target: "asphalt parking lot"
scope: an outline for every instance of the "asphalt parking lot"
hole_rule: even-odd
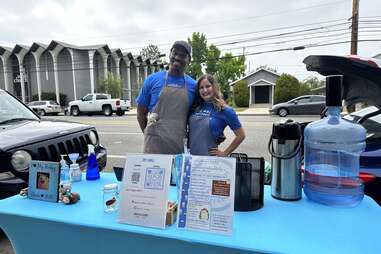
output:
[[[142,152],[143,136],[136,119],[136,115],[125,115],[121,117],[114,115],[110,117],[100,116],[85,116],[75,117],[63,116],[48,116],[44,118],[63,120],[74,121],[83,123],[93,125],[97,128],[102,144],[107,149],[108,155],[107,171],[111,171],[113,166],[124,166],[124,158],[127,153],[138,153]],[[263,115],[240,115],[239,118],[246,132],[246,139],[235,152],[245,153],[253,157],[263,157],[269,161],[271,157],[267,151],[267,146],[272,129],[272,124],[278,121],[288,119],[293,119],[294,121],[303,122],[313,121],[319,119],[319,116],[290,116],[286,118],[281,118],[277,116]],[[225,128],[225,134],[227,138],[221,145],[222,148],[229,145],[235,134],[229,128]]]

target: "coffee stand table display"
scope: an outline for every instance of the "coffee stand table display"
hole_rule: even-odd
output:
[[[271,191],[269,187],[265,187],[264,208],[253,212],[234,212],[233,235],[229,236],[183,230],[177,229],[175,224],[163,230],[117,223],[117,213],[109,214],[103,212],[102,201],[102,189],[105,184],[116,182],[114,174],[102,173],[100,181],[73,183],[73,191],[81,193],[81,201],[74,205],[67,206],[62,204],[26,199],[19,196],[15,196],[0,201],[0,226],[5,232],[11,241],[16,253],[20,254],[29,253],[93,253],[221,253],[376,253],[380,253],[379,236],[381,209],[373,200],[366,196],[360,205],[354,208],[346,209],[341,209],[324,206],[308,201],[304,195],[300,201],[288,202],[277,200],[271,197]],[[176,189],[174,186],[171,190],[171,200],[177,196]]]

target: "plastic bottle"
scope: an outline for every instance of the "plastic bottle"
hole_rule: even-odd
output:
[[[94,151],[94,146],[90,144],[88,144],[88,161],[86,175],[86,180],[96,180],[100,178],[99,169],[98,164],[96,159],[96,155]]]
[[[109,213],[117,211],[119,206],[119,199],[118,184],[114,183],[110,184],[108,184],[104,185],[103,192],[103,204],[104,212]]]
[[[326,80],[326,105],[328,108],[328,117],[311,123],[306,127],[304,132],[305,144],[305,161],[304,192],[308,198],[313,201],[327,205],[341,207],[353,207],[360,203],[364,196],[363,185],[359,177],[359,157],[361,153],[365,148],[366,131],[361,125],[349,122],[340,117],[341,105],[341,96],[342,76],[337,75],[333,76],[328,76]]]
[[[81,181],[82,177],[82,173],[79,166],[76,161],[78,158],[79,154],[77,153],[73,153],[69,154],[69,157],[72,162],[72,163],[70,166],[70,171],[71,181],[73,182],[77,182]]]
[[[61,167],[60,172],[60,183],[63,184],[70,183],[71,181],[70,174],[69,170],[70,170],[68,165],[67,165],[65,160],[64,157],[66,155],[61,155],[61,159],[60,163]]]

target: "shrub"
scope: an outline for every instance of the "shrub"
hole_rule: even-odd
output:
[[[287,74],[283,74],[277,79],[275,88],[274,99],[275,103],[279,103],[287,101],[296,97],[299,96],[300,92],[300,84],[298,80],[298,79],[291,75]]]
[[[240,80],[242,81],[238,81],[234,86],[234,97],[235,105],[238,107],[248,107],[249,105],[249,88],[244,80]]]

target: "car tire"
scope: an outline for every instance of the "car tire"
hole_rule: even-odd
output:
[[[113,112],[112,113],[112,109],[111,106],[107,105],[103,107],[103,112],[105,116],[111,116]]]
[[[71,110],[71,115],[75,116],[79,116],[80,115],[80,111],[78,107],[74,106],[76,107],[72,107]]]
[[[280,108],[278,111],[278,115],[281,117],[286,117],[289,113],[287,109],[285,108]]]
[[[125,113],[125,111],[121,110],[119,110],[115,113],[119,116],[123,116]]]
[[[39,110],[38,111],[38,115],[41,116],[45,116],[46,114],[45,110],[41,109]]]

